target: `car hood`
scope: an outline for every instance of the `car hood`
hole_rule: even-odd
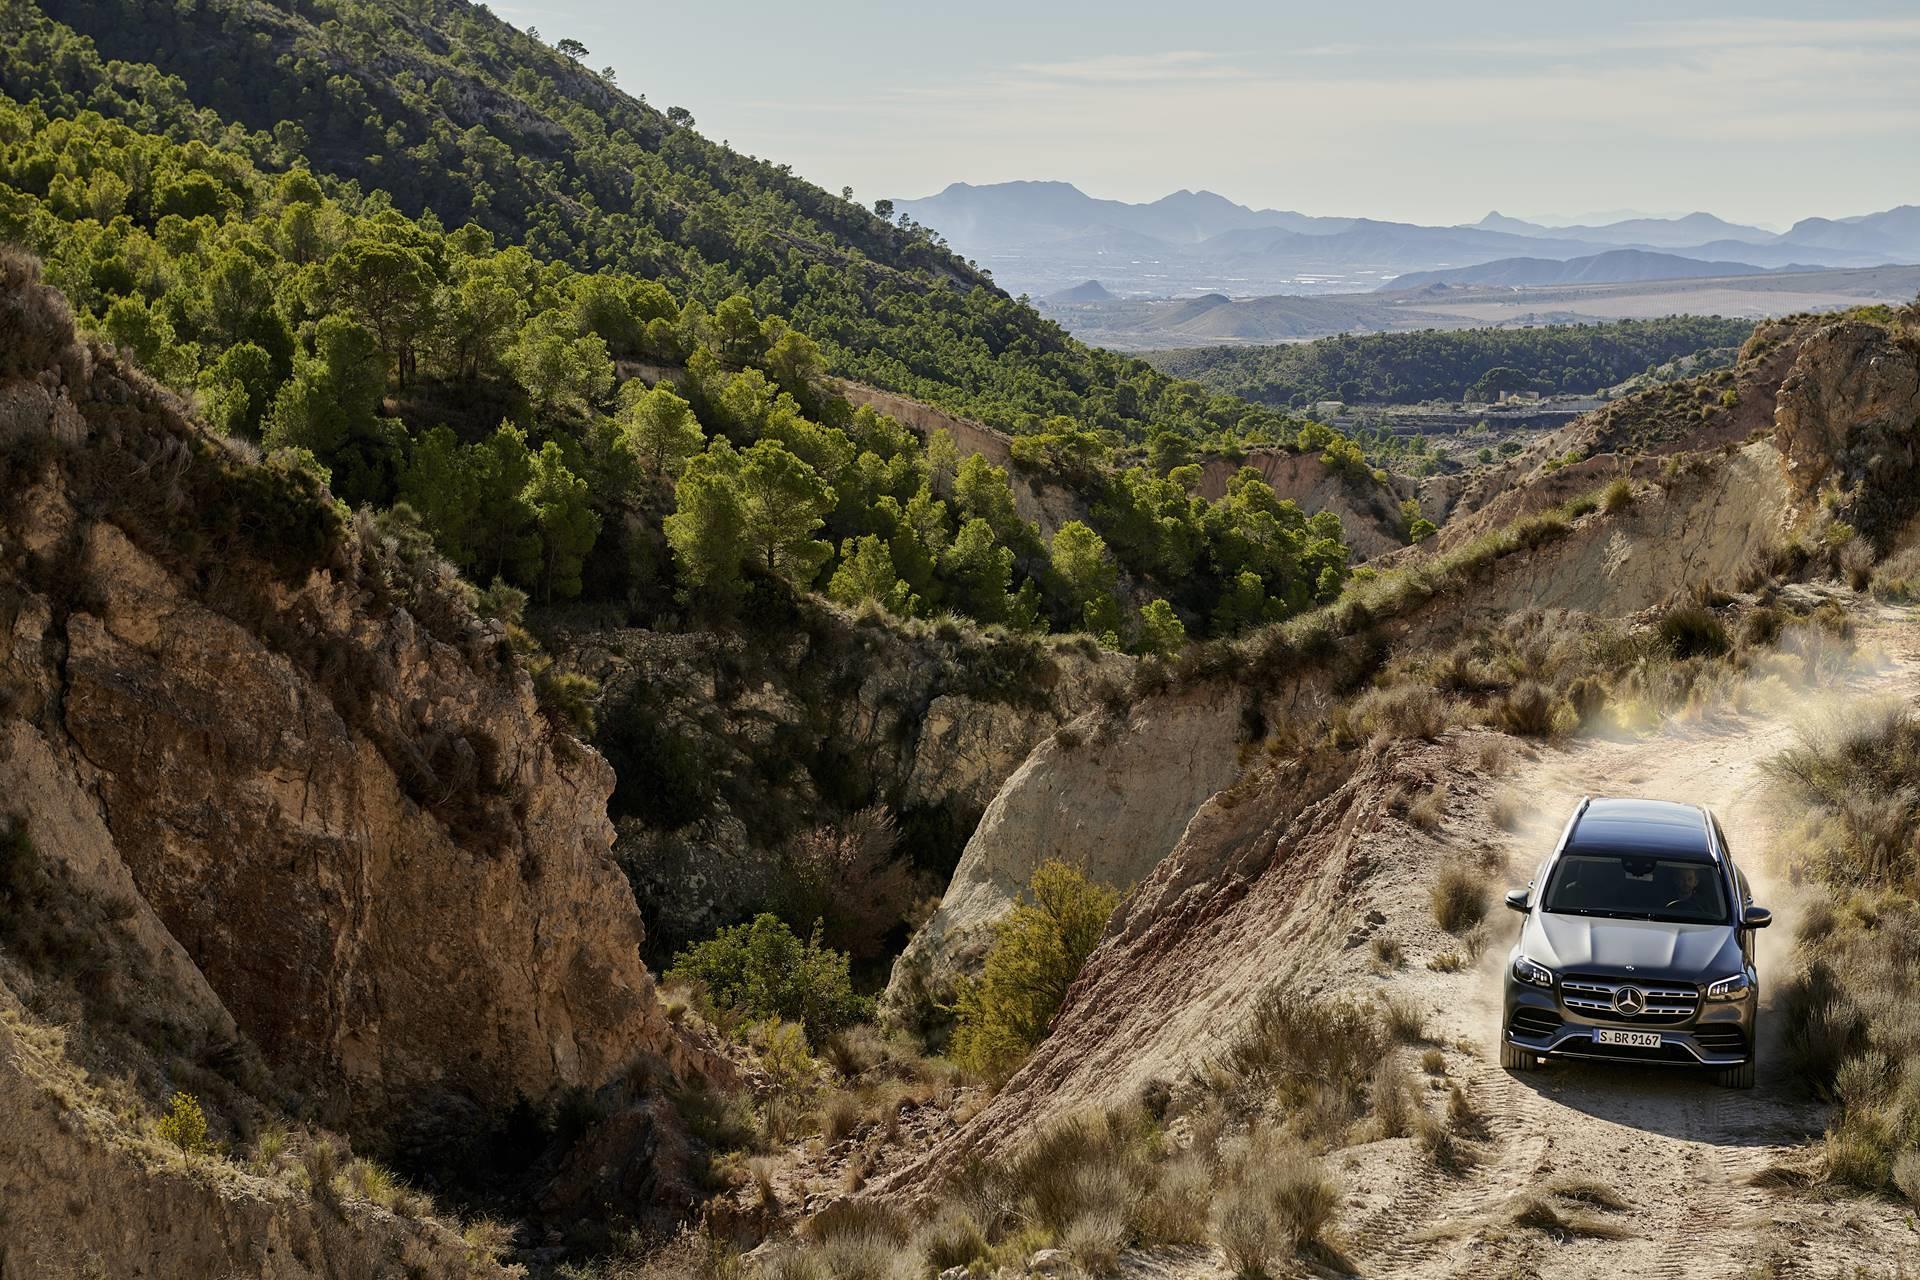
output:
[[[1705,981],[1742,971],[1744,964],[1734,927],[1718,924],[1681,924],[1540,913],[1530,915],[1523,933],[1523,953],[1559,971],[1573,970],[1613,974],[1631,971],[1645,977],[1666,976],[1685,981]]]

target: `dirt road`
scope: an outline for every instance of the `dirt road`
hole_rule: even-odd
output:
[[[1414,963],[1384,983],[1429,1010],[1429,1036],[1447,1045],[1448,1069],[1487,1120],[1474,1166],[1451,1177],[1392,1152],[1361,1149],[1343,1160],[1351,1198],[1349,1263],[1360,1276],[1621,1277],[1909,1276],[1920,1274],[1920,1233],[1910,1207],[1852,1199],[1828,1199],[1782,1184],[1781,1172],[1808,1168],[1827,1116],[1788,1080],[1776,1048],[1778,1024],[1766,1010],[1789,969],[1797,902],[1775,873],[1774,840],[1781,816],[1766,796],[1761,767],[1812,720],[1850,714],[1920,690],[1919,637],[1909,614],[1883,611],[1862,628],[1862,660],[1842,677],[1807,687],[1766,679],[1741,691],[1738,708],[1670,721],[1649,735],[1585,741],[1543,753],[1510,772],[1503,802],[1472,795],[1447,829],[1463,845],[1505,845],[1513,885],[1525,884],[1579,795],[1627,793],[1707,803],[1719,814],[1760,901],[1777,911],[1777,927],[1762,936],[1762,1063],[1756,1090],[1721,1090],[1708,1075],[1572,1063],[1516,1075],[1497,1067],[1498,981],[1517,924],[1496,906],[1492,943],[1473,973],[1441,974]],[[1613,1209],[1552,1193],[1577,1179],[1600,1183],[1624,1205]],[[1530,1198],[1543,1200],[1562,1219],[1602,1235],[1523,1220]],[[1502,802],[1522,806],[1518,831],[1506,833],[1487,810]],[[1400,920],[1424,904],[1398,903]]]

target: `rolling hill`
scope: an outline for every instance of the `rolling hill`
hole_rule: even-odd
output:
[[[1735,276],[1761,273],[1766,269],[1736,262],[1713,262],[1641,250],[1621,249],[1590,256],[1563,260],[1523,257],[1500,259],[1467,267],[1405,273],[1381,286],[1382,291],[1413,290],[1436,284],[1505,286],[1510,287],[1577,284],[1610,284],[1653,280]]]

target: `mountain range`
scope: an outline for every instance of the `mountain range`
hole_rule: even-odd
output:
[[[1677,218],[1634,217],[1604,224],[1552,226],[1491,212],[1471,225],[1433,226],[1360,217],[1327,217],[1242,205],[1214,192],[1182,190],[1146,204],[1096,198],[1063,181],[1020,181],[985,185],[955,183],[927,198],[895,201],[896,211],[938,232],[958,251],[974,258],[1011,291],[1046,296],[1093,279],[1120,296],[1160,298],[1215,291],[1235,296],[1365,291],[1412,274],[1453,271],[1492,263],[1583,260],[1573,276],[1591,284],[1788,268],[1845,268],[1920,261],[1920,205],[1840,219],[1806,218],[1782,234],[1697,211]],[[1525,275],[1534,269],[1514,264],[1491,274]],[[1715,264],[1707,273],[1687,262]]]

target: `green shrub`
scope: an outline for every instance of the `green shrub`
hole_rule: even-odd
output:
[[[209,1150],[207,1119],[199,1102],[193,1094],[182,1091],[171,1095],[166,1112],[156,1122],[155,1129],[159,1138],[189,1156]]]
[[[871,1001],[853,992],[847,955],[824,948],[817,932],[804,942],[775,915],[761,914],[749,923],[721,930],[715,937],[679,953],[666,973],[667,980],[700,984],[717,1006],[756,1019],[780,1017],[802,1024],[812,1039],[871,1016]]]
[[[1081,870],[1051,859],[1034,871],[1026,900],[1018,904],[999,922],[980,979],[964,984],[959,993],[957,1025],[952,1043],[952,1057],[964,1066],[990,1076],[1008,1074],[1045,1035],[1075,977],[1101,937],[1119,896],[1115,891],[1089,879]]]
[[[1599,502],[1602,509],[1609,514],[1616,514],[1627,509],[1633,504],[1635,497],[1630,479],[1622,475],[1609,482],[1601,492]]]

